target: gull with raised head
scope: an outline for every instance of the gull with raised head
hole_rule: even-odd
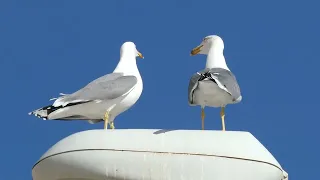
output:
[[[114,129],[114,121],[117,116],[128,109],[135,104],[140,97],[143,89],[143,83],[136,62],[136,57],[143,58],[142,54],[136,49],[136,45],[132,42],[126,42],[121,46],[120,53],[120,59],[116,67],[112,73],[103,76],[91,82],[81,89],[71,94],[60,94],[61,96],[57,98],[52,98],[55,100],[53,104],[33,111],[29,113],[46,120],[88,120],[89,123],[93,124],[105,120],[104,129],[107,129],[109,124],[111,129]]]
[[[240,88],[234,75],[227,66],[223,52],[224,48],[224,42],[219,36],[215,35],[211,35],[204,38],[200,45],[195,48],[191,50],[191,55],[202,54],[207,55],[207,59],[205,69],[193,74],[189,82],[188,93],[188,99],[189,105],[194,106],[201,106],[201,110],[202,128],[204,131],[204,122],[205,114],[204,109],[206,106],[211,107],[221,107],[220,115],[222,122],[222,130],[225,131],[225,109],[226,105],[231,104],[239,103],[242,99]]]

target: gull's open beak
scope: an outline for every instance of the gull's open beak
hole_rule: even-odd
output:
[[[144,59],[143,55],[138,51],[138,56],[143,59]]]
[[[204,46],[202,45],[200,45],[196,47],[191,50],[191,54],[189,55],[193,56],[197,54],[202,50],[200,49]]]

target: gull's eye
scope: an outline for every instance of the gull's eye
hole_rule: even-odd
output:
[[[204,42],[207,41],[208,38],[204,38],[203,40]]]

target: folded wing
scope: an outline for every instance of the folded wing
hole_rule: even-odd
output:
[[[134,76],[125,76],[121,73],[112,73],[101,77],[91,82],[83,88],[77,91],[72,94],[62,96],[57,99],[53,104],[54,107],[62,106],[66,106],[69,104],[90,102],[91,101],[100,101],[104,100],[113,99],[125,95],[131,91],[135,86],[137,82],[137,78]]]

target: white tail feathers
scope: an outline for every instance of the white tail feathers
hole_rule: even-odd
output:
[[[59,98],[52,98],[50,99],[48,100],[50,101],[55,100]]]
[[[60,93],[59,92],[60,97],[56,98],[57,97],[49,99],[49,101],[56,100],[62,98],[64,98],[62,97],[70,94]]]

